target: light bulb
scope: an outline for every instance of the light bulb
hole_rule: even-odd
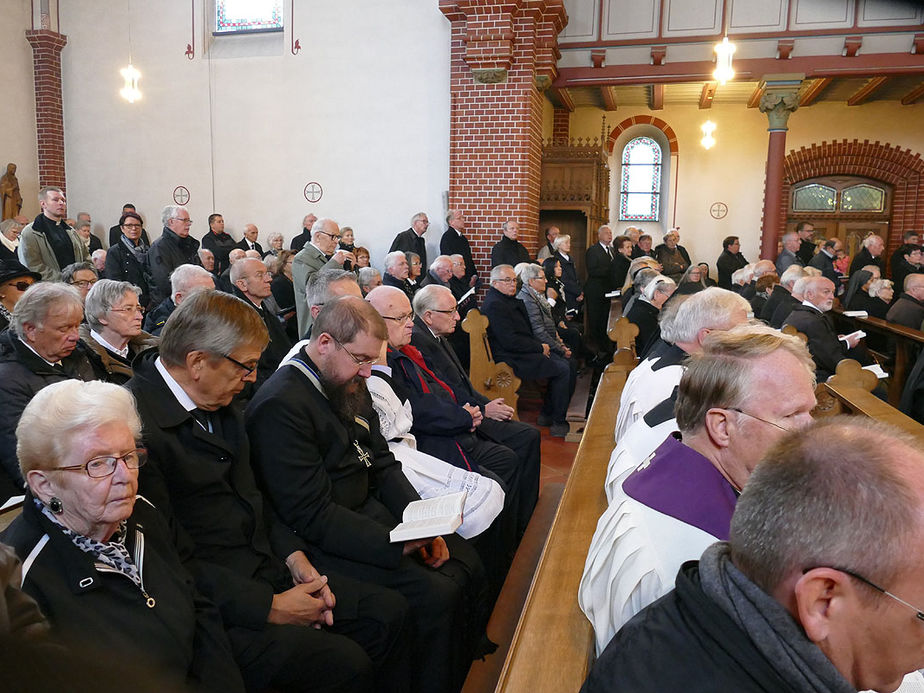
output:
[[[138,87],[138,82],[142,74],[130,64],[119,71],[125,81],[123,88],[119,92],[123,98],[131,104],[140,99],[142,95]]]
[[[723,85],[734,77],[735,73],[732,67],[732,57],[736,49],[735,45],[729,42],[726,35],[720,43],[716,44],[714,50],[716,54],[716,68],[713,73],[714,79]]]

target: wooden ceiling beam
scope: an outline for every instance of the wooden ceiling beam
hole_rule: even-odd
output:
[[[649,110],[659,110],[663,109],[664,97],[664,85],[659,83],[657,84],[653,84],[649,86]]]
[[[901,105],[911,105],[915,103],[924,96],[924,82],[922,82],[914,89],[904,96],[901,100]]]
[[[885,76],[871,78],[862,88],[861,88],[850,97],[847,102],[847,106],[855,106],[860,105],[868,101],[876,91],[877,91],[890,79]]]
[[[765,89],[759,84],[752,93],[748,100],[747,105],[748,108],[756,108],[759,104]]]
[[[804,91],[800,97],[799,106],[803,107],[811,105],[819,98],[821,94],[832,82],[832,78],[821,78],[813,81],[808,88]]]
[[[718,83],[714,81],[708,81],[704,83],[701,93],[699,104],[699,109],[707,109],[711,108],[715,95],[717,89]]]
[[[553,88],[552,93],[553,100],[557,102],[560,107],[570,112],[574,112],[574,103],[568,88]]]
[[[604,110],[609,111],[617,111],[617,101],[615,88],[610,86],[605,86],[601,88],[601,94],[604,105]]]

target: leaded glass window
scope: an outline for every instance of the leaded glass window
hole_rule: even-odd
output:
[[[830,187],[818,184],[810,184],[795,190],[793,196],[793,211],[824,211],[833,212],[835,209],[836,189]]]
[[[841,202],[840,206],[843,211],[863,211],[880,212],[884,210],[885,196],[885,190],[866,184],[861,184],[843,189],[841,196]]]
[[[627,221],[659,221],[662,154],[660,146],[650,137],[638,137],[629,141],[623,150],[621,175],[620,194],[619,219]]]
[[[282,0],[215,0],[216,6],[216,33],[228,33],[254,31],[283,30],[283,13]]]

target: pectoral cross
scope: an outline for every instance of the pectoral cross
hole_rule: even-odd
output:
[[[354,440],[354,446],[357,451],[359,460],[367,467],[371,467],[371,455],[357,442],[359,441]]]

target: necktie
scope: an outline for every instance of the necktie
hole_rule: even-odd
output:
[[[195,408],[189,412],[200,426],[209,433],[213,432],[212,423],[210,413],[199,408]]]
[[[614,259],[613,258],[612,250],[610,246],[605,246],[606,250],[610,260]]]

